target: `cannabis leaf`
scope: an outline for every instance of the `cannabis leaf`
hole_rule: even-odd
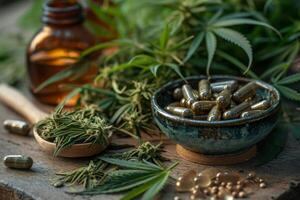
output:
[[[224,59],[228,61],[232,64],[237,67],[242,71],[246,72],[245,74],[252,78],[257,79],[258,79],[258,77],[253,71],[249,69],[248,71],[247,66],[244,65],[244,64],[234,57],[224,52],[224,51],[219,50],[215,53],[217,53],[217,55]]]
[[[288,87],[276,84],[275,85],[275,86],[280,92],[282,94],[287,98],[291,100],[298,101],[300,101],[300,93],[295,90]]]
[[[220,18],[220,19],[211,25],[214,27],[223,27],[239,25],[247,25],[245,24],[252,25],[263,26],[272,30],[280,36],[281,36],[281,34],[277,29],[270,25],[264,22],[261,22],[256,20],[244,18],[230,19],[225,19]]]
[[[117,193],[131,190],[121,199],[126,200],[130,200],[135,198],[143,193],[142,200],[152,200],[161,190],[165,185],[170,175],[171,170],[179,163],[176,163],[167,168],[162,168],[162,167],[146,161],[141,162],[133,161],[129,161],[106,157],[100,157],[100,159],[106,162],[114,165],[119,166],[120,169],[108,173],[107,179],[103,184],[93,188],[80,192],[80,194],[85,194],[89,195],[109,193]]]
[[[205,40],[206,38],[206,44],[208,55],[207,71],[207,75],[209,75],[209,72],[210,68],[213,58],[214,55],[216,50],[217,44],[216,38],[214,34],[211,32],[207,32],[206,35]]]
[[[197,50],[201,44],[201,41],[202,43],[204,37],[204,33],[202,32],[198,34],[192,42],[190,46],[186,56],[184,60],[184,62],[188,61]]]
[[[169,38],[170,34],[170,30],[168,24],[167,24],[164,29],[162,33],[161,32],[160,41],[160,47],[161,49],[165,49],[168,43]]]
[[[284,78],[277,82],[277,84],[285,85],[288,84],[294,83],[300,81],[300,73],[296,73],[296,74],[291,75]]]
[[[240,33],[231,29],[225,28],[216,28],[218,29],[214,29],[214,33],[226,40],[235,44],[242,48],[244,50],[248,57],[249,61],[247,68],[247,69],[245,72],[246,74],[249,69],[252,63],[253,57],[252,49],[250,43],[246,37]]]

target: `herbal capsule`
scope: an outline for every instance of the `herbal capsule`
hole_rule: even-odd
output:
[[[29,134],[30,128],[30,126],[26,122],[18,120],[5,120],[3,124],[5,129],[12,133],[14,133],[20,135],[24,135],[24,136]]]
[[[175,115],[186,118],[191,118],[193,116],[193,112],[190,109],[182,107],[167,106],[166,109],[166,110]]]
[[[3,160],[4,161],[4,165],[9,168],[20,169],[30,169],[32,167],[33,163],[33,161],[31,157],[20,155],[7,155],[9,156],[5,156]]]
[[[255,90],[257,89],[258,85],[253,81],[254,82],[250,82],[239,89],[233,94],[232,98],[237,102],[242,102],[247,99],[252,97],[255,96],[256,92]]]
[[[176,100],[181,100],[183,98],[182,89],[180,88],[176,88],[173,92],[173,98]]]
[[[187,103],[185,98],[182,98],[180,102],[180,106],[183,107],[187,107]]]
[[[271,103],[270,105],[270,101],[267,100],[263,100],[251,106],[251,109],[254,110],[265,110],[270,107]]]
[[[204,79],[200,81],[199,82],[198,84],[199,96],[201,100],[206,100],[210,99],[211,95],[211,90],[209,81],[205,79]]]
[[[197,115],[198,114],[203,114],[211,110],[212,107],[216,105],[216,101],[197,101],[193,103],[191,107],[192,111]]]
[[[196,99],[196,100],[200,100],[200,98],[198,92],[198,91],[193,89],[193,93]]]
[[[238,86],[238,82],[234,80],[230,80],[232,81],[228,81],[216,82],[211,84],[211,88],[212,92],[218,93],[224,90],[226,86],[227,87],[232,91],[235,91],[236,90]]]
[[[243,112],[253,104],[252,101],[246,101],[234,107],[229,110],[224,112],[223,114],[223,118],[226,119],[230,119],[239,117],[241,114]]]
[[[193,90],[190,85],[186,84],[182,86],[182,90],[183,96],[184,97],[186,101],[186,104],[189,108],[196,100],[196,98],[193,92]]]
[[[213,107],[209,113],[208,116],[207,120],[210,121],[218,121],[220,120],[222,115],[220,107],[217,105]]]
[[[230,105],[231,101],[231,93],[228,87],[226,85],[226,88],[220,93],[216,99],[217,104],[219,105],[221,109],[225,109],[226,108]]]
[[[241,118],[245,118],[257,116],[263,112],[262,110],[253,110],[249,111],[246,111],[241,114]]]

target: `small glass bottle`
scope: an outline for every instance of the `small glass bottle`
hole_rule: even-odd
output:
[[[61,87],[68,84],[77,85],[81,85],[92,81],[93,76],[96,74],[96,67],[91,67],[82,77],[75,79],[71,77],[62,80],[48,86],[39,91],[35,91],[38,86],[46,80],[57,73],[72,66],[77,63],[81,52],[95,44],[95,38],[83,25],[84,20],[82,6],[75,1],[52,0],[44,4],[42,20],[44,25],[35,35],[29,44],[27,50],[26,61],[27,59],[27,69],[29,77],[31,91],[38,100],[44,103],[55,105],[61,102],[61,101],[70,91],[69,87]],[[66,104],[69,105],[74,105],[77,98],[74,98]]]

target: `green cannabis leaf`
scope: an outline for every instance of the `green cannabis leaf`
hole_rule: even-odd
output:
[[[216,36],[211,32],[207,32],[205,37],[206,41],[206,45],[208,54],[207,73],[208,76],[209,74],[209,73],[212,61],[216,50],[217,44]]]
[[[276,88],[287,98],[291,100],[300,101],[300,93],[295,90],[285,86],[279,85],[275,85]]]
[[[252,49],[250,43],[245,36],[244,36],[238,32],[227,28],[217,28],[219,29],[215,29],[214,31],[216,34],[224,39],[237,45],[243,49],[247,55],[249,60],[248,66],[246,71],[244,72],[247,73],[251,65],[253,60],[253,56]]]
[[[300,73],[296,73],[296,74],[291,75],[284,78],[277,82],[277,84],[284,85],[290,84],[292,83],[299,82],[300,80]]]
[[[141,195],[143,193],[142,200],[150,200],[154,198],[161,190],[165,185],[170,175],[171,170],[179,163],[176,163],[167,168],[162,167],[146,161],[139,162],[133,161],[128,161],[117,159],[104,157],[100,157],[100,159],[108,163],[119,166],[121,169],[108,173],[108,177],[106,181],[101,185],[91,189],[85,190],[79,194],[85,194],[92,195],[96,194],[113,193],[117,193],[132,190],[121,199],[125,199],[129,200]]]

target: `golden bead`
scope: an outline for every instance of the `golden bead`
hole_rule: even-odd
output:
[[[234,191],[230,194],[232,194],[232,196],[236,198],[237,196],[238,198],[238,193],[235,191]]]
[[[176,197],[175,195],[174,200],[180,200],[180,199],[177,195]]]
[[[245,183],[242,181],[237,181],[236,184],[239,185],[243,185]]]
[[[204,189],[203,192],[205,195],[209,195],[210,193],[208,189]]]
[[[266,188],[266,184],[267,183],[263,182],[259,184],[259,187],[262,188]]]
[[[220,183],[220,181],[216,180],[212,183],[215,185],[219,185]]]
[[[223,186],[219,186],[218,189],[220,191],[224,191],[226,188]]]
[[[240,191],[241,190],[244,188],[240,185],[236,185],[236,190]]]
[[[211,193],[213,194],[217,194],[218,192],[218,187],[215,186],[211,188]]]
[[[256,174],[253,172],[252,172],[248,174],[248,178],[251,178],[249,179],[255,178]]]
[[[226,188],[230,191],[232,191],[233,187],[232,186],[228,186],[227,184]]]
[[[205,175],[200,173],[201,174],[196,175],[198,176],[194,178],[194,183],[198,185],[199,185],[199,187],[203,188],[207,187],[211,185],[211,180],[209,176]]]
[[[228,186],[233,186],[233,183],[231,182],[229,182],[225,185]]]
[[[242,191],[238,193],[238,197],[241,198],[245,198],[246,197],[246,193]]]

